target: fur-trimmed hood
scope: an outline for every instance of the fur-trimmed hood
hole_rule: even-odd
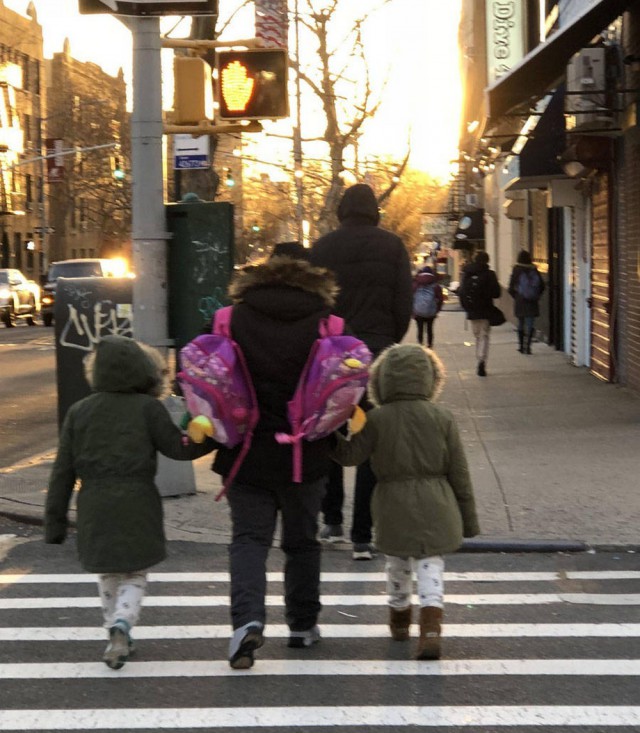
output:
[[[443,387],[445,377],[443,364],[434,352],[418,344],[398,344],[385,349],[374,362],[371,368],[368,389],[368,395],[371,402],[376,406],[400,400],[413,400],[418,399],[435,400]]]
[[[155,349],[141,342],[137,342],[130,338],[114,335],[109,335],[102,338],[93,351],[85,357],[84,364],[85,377],[94,392],[143,393],[160,398],[168,394],[167,366],[161,354]]]
[[[325,268],[315,267],[303,260],[282,256],[278,256],[259,264],[245,267],[237,272],[229,287],[228,294],[234,304],[243,302],[248,291],[263,287],[283,287],[299,289],[319,296],[327,307],[333,307],[338,293],[338,287],[335,278],[331,272]]]

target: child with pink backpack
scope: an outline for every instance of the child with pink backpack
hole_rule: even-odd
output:
[[[281,547],[285,555],[284,582],[285,618],[290,630],[288,647],[307,648],[319,640],[321,546],[317,538],[317,522],[329,468],[330,434],[349,418],[365,388],[370,354],[362,342],[342,333],[342,321],[330,315],[338,288],[332,275],[322,268],[312,267],[304,258],[303,248],[255,265],[239,270],[228,290],[233,307],[218,312],[211,335],[198,337],[182,350],[180,380],[191,416],[209,414],[215,439],[220,443],[212,469],[222,475],[231,512],[232,538],[229,550],[231,585],[231,614],[233,629],[228,658],[233,669],[247,669],[253,665],[255,651],[264,643],[263,632],[266,622],[266,561],[275,534],[277,515],[281,515]],[[328,371],[332,385],[324,384]]]

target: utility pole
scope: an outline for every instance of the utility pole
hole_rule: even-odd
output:
[[[294,15],[295,51],[296,95],[296,124],[293,131],[294,172],[296,192],[296,216],[298,240],[304,246],[304,233],[303,168],[301,128],[301,96],[300,63],[299,26],[299,17],[298,0],[295,0]]]
[[[132,185],[132,226],[134,283],[133,288],[133,330],[135,338],[162,350],[169,346],[167,328],[167,274],[166,270],[167,242],[170,236],[166,230],[163,183],[162,148],[163,129],[160,20],[156,17],[132,17],[125,20],[133,35],[133,108],[131,134],[133,180]]]

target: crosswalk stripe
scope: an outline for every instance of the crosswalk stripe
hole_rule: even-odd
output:
[[[626,623],[585,623],[563,624],[530,623],[480,624],[443,624],[443,636],[452,638],[640,638],[640,624]],[[106,639],[106,630],[95,627],[0,627],[0,641],[37,641],[44,642],[75,641],[79,642],[100,641]],[[230,625],[135,626],[135,639],[142,640],[229,639]],[[368,638],[389,638],[389,626],[382,624],[321,624],[321,632],[324,639],[337,638],[347,639]],[[266,633],[267,638],[287,638],[290,632],[287,626],[282,624],[269,624]]]
[[[464,605],[469,606],[492,605],[541,605],[563,603],[621,606],[625,605],[640,606],[640,594],[550,593],[540,593],[508,594],[484,594],[446,595],[445,600],[447,605]],[[98,598],[80,597],[37,597],[35,598],[0,598],[0,610],[59,608],[96,608],[101,606]],[[176,596],[155,596],[151,595],[145,598],[144,605],[148,607],[214,607],[227,606],[229,602],[228,595]],[[324,606],[387,606],[387,596],[382,591],[380,595],[323,595],[320,600]],[[283,606],[283,597],[270,595],[265,598],[266,606],[274,607]]]
[[[289,707],[158,708],[42,710],[12,710],[0,711],[0,730],[108,730],[229,728],[298,727],[303,720],[305,728],[327,726],[352,727],[383,726],[462,727],[481,726],[484,731],[490,726],[500,727],[513,726],[588,726],[593,727],[640,726],[640,706],[634,706],[396,706],[328,706]]]
[[[381,660],[313,660],[262,659],[257,666],[246,672],[253,676],[441,676],[538,676],[542,675],[573,676],[640,676],[640,660],[616,659],[505,659],[443,660],[436,662],[428,662]],[[226,661],[177,661],[131,662],[115,673],[100,662],[76,663],[24,663],[0,664],[0,679],[73,679],[122,677],[137,678],[197,677],[217,677],[238,676],[238,671],[231,669]]]
[[[578,571],[556,572],[535,572],[445,572],[444,578],[445,582],[553,582],[563,580],[640,580],[640,571]],[[75,573],[63,574],[32,574],[0,573],[0,586],[4,584],[51,584],[60,583],[73,584],[96,583],[98,576],[94,574]],[[186,583],[229,582],[229,572],[201,572],[167,573],[149,573],[148,578],[149,582]],[[325,572],[321,574],[321,582],[384,582],[386,577],[384,572]],[[283,582],[283,572],[269,572],[266,579],[270,582]]]

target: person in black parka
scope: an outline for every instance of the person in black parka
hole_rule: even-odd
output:
[[[519,352],[530,355],[532,339],[535,331],[535,320],[539,315],[539,300],[545,288],[544,282],[537,268],[533,265],[530,253],[525,250],[521,250],[517,259],[517,264],[513,267],[508,288],[508,292],[514,300],[514,313],[518,321]],[[531,278],[533,285],[528,286],[531,292],[527,292],[521,281],[525,278]]]
[[[486,376],[486,365],[489,349],[490,327],[490,317],[493,306],[493,299],[500,297],[501,288],[494,271],[489,268],[489,255],[484,251],[478,251],[475,256],[474,260],[463,269],[462,278],[458,294],[463,307],[471,324],[476,343],[477,374],[482,377]]]
[[[281,547],[285,556],[284,581],[285,617],[289,630],[288,647],[307,648],[321,639],[317,621],[321,609],[320,594],[321,547],[317,537],[317,522],[330,465],[329,438],[302,442],[302,483],[292,483],[293,458],[292,445],[277,443],[275,433],[290,431],[287,409],[313,344],[319,336],[319,323],[332,312],[337,286],[331,272],[310,265],[295,248],[290,248],[287,256],[279,255],[280,248],[270,260],[238,270],[229,287],[229,296],[232,302],[231,335],[241,348],[255,389],[260,414],[249,449],[228,489],[227,496],[231,512],[232,538],[229,550],[231,585],[231,616],[233,632],[229,648],[229,663],[233,669],[247,669],[254,664],[254,651],[263,645],[263,631],[266,620],[266,565],[279,514],[281,519]],[[221,446],[216,453],[213,470],[225,477],[230,473],[242,446],[231,448]]]
[[[335,230],[319,238],[311,248],[311,263],[331,270],[335,275],[340,288],[334,312],[344,318],[352,332],[365,343],[375,357],[386,347],[402,341],[411,321],[413,305],[413,290],[410,260],[406,249],[400,237],[378,226],[380,215],[375,194],[369,185],[357,184],[346,189],[340,202],[337,213],[340,226]],[[371,497],[375,484],[375,478],[367,461],[358,467],[356,474],[351,540],[353,544],[353,558],[357,560],[370,560],[373,555],[370,506]],[[325,525],[320,538],[333,542],[343,539],[342,512],[344,493],[342,468],[334,464],[330,472],[323,507]]]

